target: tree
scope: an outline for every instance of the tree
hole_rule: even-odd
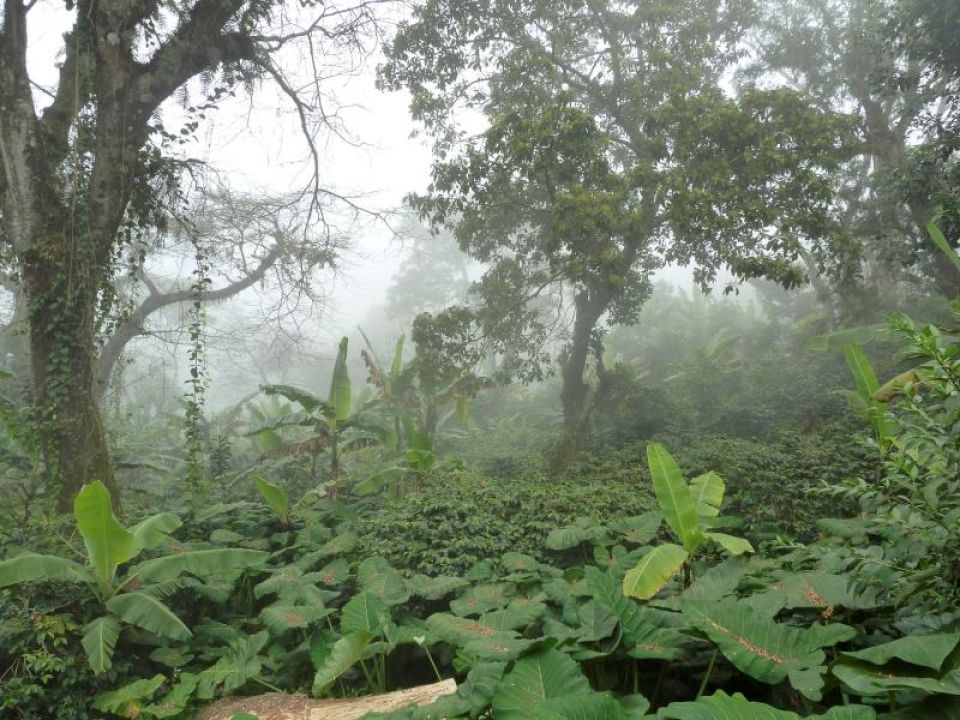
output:
[[[949,59],[951,43],[941,53],[925,44],[938,36],[932,24],[948,26],[954,3],[922,3],[904,0],[899,11],[897,0],[774,0],[759,3],[758,21],[750,36],[755,52],[752,68],[742,74],[751,82],[780,82],[811,95],[823,108],[856,108],[861,140],[858,151],[836,176],[836,204],[848,232],[810,250],[810,265],[823,271],[839,296],[849,303],[857,293],[872,292],[871,304],[893,291],[894,284],[902,280],[933,286],[950,297],[960,289],[956,272],[930,241],[925,228],[935,213],[957,190],[952,150],[937,142],[938,130],[951,112],[949,98],[956,93],[937,58]]]
[[[490,267],[475,289],[474,321],[484,338],[509,357],[518,375],[536,378],[546,358],[544,348],[557,326],[530,302],[553,293],[553,318],[570,319],[561,358],[564,435],[559,454],[561,464],[579,448],[589,396],[584,373],[591,350],[600,353],[603,323],[631,324],[649,291],[650,274],[667,263],[696,263],[696,279],[708,286],[724,266],[741,278],[770,277],[790,287],[803,279],[794,263],[808,241],[831,231],[830,187],[823,173],[846,157],[850,126],[846,117],[820,112],[796,92],[751,90],[736,98],[724,90],[723,77],[736,66],[748,8],[737,3],[708,3],[678,0],[663,3],[527,0],[523,2],[432,0],[418,7],[414,20],[399,29],[381,77],[387,86],[410,88],[413,112],[436,137],[433,180],[428,193],[413,203],[433,224],[450,226],[463,249]],[[459,107],[482,109],[490,126],[480,137],[466,135],[457,124]]]
[[[151,333],[149,319],[164,309],[198,302],[217,303],[233,298],[257,285],[269,285],[269,315],[260,322],[280,323],[287,314],[303,309],[303,304],[320,305],[323,299],[316,285],[316,272],[333,267],[339,240],[328,233],[317,234],[306,227],[311,217],[302,203],[291,197],[257,198],[220,191],[206,196],[188,218],[174,218],[172,227],[155,238],[143,257],[134,259],[132,282],[115,281],[114,286],[122,299],[114,304],[115,316],[106,320],[97,366],[97,382],[101,394],[106,392],[115,368],[132,340]],[[184,285],[179,278],[163,278],[163,260],[171,256],[187,257],[196,255],[207,267],[209,283]],[[149,262],[162,251],[159,264]],[[125,268],[125,278],[130,279],[130,270]]]
[[[153,221],[158,202],[157,185],[176,177],[177,169],[166,151],[178,147],[176,133],[168,132],[156,118],[162,104],[195,77],[205,78],[205,103],[188,107],[191,114],[186,132],[238,84],[273,80],[292,101],[308,134],[324,116],[319,78],[305,87],[285,76],[275,60],[280,51],[301,42],[306,51],[335,59],[351,48],[362,48],[363,33],[374,25],[373,9],[379,0],[359,0],[355,5],[319,4],[304,25],[290,21],[281,3],[268,0],[194,0],[169,4],[154,0],[81,0],[64,4],[74,23],[64,38],[59,80],[43,109],[39,109],[27,64],[31,41],[28,23],[33,2],[5,0],[0,21],[0,208],[5,246],[15,259],[27,306],[33,389],[48,473],[60,486],[60,508],[67,511],[78,488],[98,478],[111,488],[115,483],[97,400],[95,339],[101,302],[107,294],[119,246]]]

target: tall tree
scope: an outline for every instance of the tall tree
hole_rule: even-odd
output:
[[[307,131],[323,108],[320,82],[303,85],[287,78],[274,59],[281,49],[300,42],[307,51],[338,58],[346,46],[360,47],[364,31],[373,25],[375,0],[346,5],[323,3],[303,8],[313,14],[300,23],[291,21],[281,2],[272,0],[183,0],[171,4],[153,0],[67,0],[63,9],[72,19],[71,29],[64,35],[59,80],[44,108],[36,99],[28,63],[31,47],[30,18],[35,2],[4,0],[0,24],[0,208],[5,246],[16,261],[27,305],[33,386],[48,473],[60,484],[60,506],[67,509],[80,485],[98,478],[113,486],[113,471],[97,401],[95,337],[99,304],[111,278],[118,247],[150,210],[155,180],[166,166],[161,149],[176,140],[155,118],[162,104],[193,78],[203,75],[208,82],[206,109],[239,83],[272,79],[293,102]],[[190,122],[197,122],[205,107],[197,107]]]
[[[941,51],[933,51],[934,25],[949,24],[950,3],[902,1],[902,13],[896,0],[766,0],[758,4],[758,21],[750,33],[755,53],[749,71],[742,73],[752,82],[780,82],[811,95],[823,108],[855,109],[859,120],[860,150],[837,176],[837,206],[849,233],[811,250],[812,264],[826,272],[842,299],[867,291],[875,303],[878,295],[890,294],[901,279],[932,286],[950,296],[960,290],[956,271],[929,240],[925,227],[943,201],[956,192],[956,183],[950,179],[950,151],[936,145],[937,129],[950,111],[951,82],[936,59],[950,59],[950,44]]]
[[[570,329],[560,356],[563,381],[564,435],[558,456],[561,464],[581,446],[589,389],[583,375],[592,349],[600,354],[603,323],[632,323],[648,291],[651,272],[667,263],[696,264],[696,278],[707,286],[724,266],[741,278],[765,276],[791,286],[802,279],[795,262],[806,242],[831,230],[830,189],[822,173],[846,156],[847,119],[819,112],[795,92],[753,91],[736,98],[724,90],[724,79],[737,64],[744,28],[750,20],[749,3],[676,0],[661,3],[527,0],[430,0],[419,6],[414,20],[400,29],[381,75],[387,86],[411,89],[414,113],[436,137],[436,159],[430,191],[414,203],[433,223],[451,226],[463,249],[491,266],[476,288],[475,324],[530,377],[544,361],[543,342],[551,336],[550,323],[529,301],[549,293],[569,307]],[[463,105],[484,111],[490,128],[479,137],[466,135],[457,122]]]

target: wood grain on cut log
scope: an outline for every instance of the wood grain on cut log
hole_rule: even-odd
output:
[[[355,698],[328,700],[315,700],[303,695],[290,695],[275,693],[239,698],[235,697],[222,699],[204,708],[199,714],[197,720],[231,720],[236,714],[245,713],[254,715],[260,720],[357,720],[367,713],[397,710],[412,705],[427,705],[442,696],[456,692],[457,686],[454,680],[450,679],[437,683],[378,695]]]

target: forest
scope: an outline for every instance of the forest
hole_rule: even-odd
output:
[[[0,9],[0,719],[395,720],[960,720],[960,2],[956,0],[36,0],[3,0]]]

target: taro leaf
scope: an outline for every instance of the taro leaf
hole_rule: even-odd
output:
[[[878,606],[876,592],[858,591],[851,586],[850,576],[818,572],[780,573],[777,582],[762,595],[780,595],[783,599],[779,606],[790,608],[806,608],[825,609],[840,607],[850,609],[872,609]]]
[[[653,597],[675,576],[689,557],[688,552],[680,546],[669,543],[654,548],[640,558],[635,567],[627,572],[623,581],[623,591],[624,595],[645,600]]]
[[[591,693],[544,700],[532,714],[533,720],[625,720],[629,717],[621,705],[609,694]]]
[[[179,675],[177,683],[163,696],[154,703],[143,707],[145,717],[160,718],[172,718],[181,716],[192,699],[195,690],[199,682],[199,677],[196,673],[184,672]]]
[[[895,659],[936,671],[940,671],[945,660],[960,642],[960,634],[941,634],[909,636],[858,651],[844,653],[845,657],[853,658],[877,665],[883,665]]]
[[[960,697],[946,697],[937,695],[927,698],[921,702],[908,705],[897,711],[883,716],[883,720],[960,720]]]
[[[81,642],[88,659],[89,663],[95,674],[103,673],[110,669],[115,646],[121,629],[116,619],[110,616],[103,616],[92,621],[83,627],[84,632]]]
[[[644,545],[650,542],[656,536],[664,516],[658,511],[652,511],[636,516],[628,517],[610,524],[611,529],[623,535],[626,542],[637,545]]]
[[[351,570],[348,562],[341,558],[337,558],[323,567],[315,573],[318,577],[318,581],[323,585],[328,586],[335,586],[344,584],[349,579]]]
[[[587,582],[596,601],[618,619],[624,635],[624,645],[630,656],[639,659],[677,659],[682,653],[686,638],[680,633],[664,626],[656,612],[623,596],[620,590],[620,584],[613,575],[588,566],[585,570]]]
[[[547,607],[541,603],[534,602],[525,604],[513,603],[506,608],[482,614],[479,618],[479,622],[496,630],[522,630],[536,621],[546,613]]]
[[[333,613],[332,609],[316,605],[298,605],[274,604],[263,609],[259,616],[262,623],[276,636],[293,629],[305,629],[315,622]]]
[[[822,665],[826,657],[820,648],[830,646],[855,635],[854,629],[839,624],[802,629],[779,623],[763,616],[745,604],[732,599],[722,599],[713,602],[681,601],[681,608],[691,623],[705,634],[715,643],[726,658],[740,670],[754,679],[770,684],[782,682],[792,671],[812,669]],[[806,688],[810,687],[810,678],[803,675],[801,684]]]
[[[187,664],[195,656],[185,647],[172,647],[165,646],[154,649],[149,655],[149,659],[172,668],[177,668]]]
[[[462,650],[465,655],[485,661],[509,661],[517,658],[541,642],[537,640],[507,637],[502,632],[498,634],[469,641],[462,646]]]
[[[587,695],[591,693],[591,688],[576,662],[560,651],[548,650],[518,660],[511,671],[504,677],[493,696],[492,707],[497,720],[529,720],[537,709],[547,700]]]
[[[377,597],[380,601],[388,606],[395,606],[404,603],[409,599],[410,595],[403,577],[385,559],[378,557],[373,557],[365,560],[358,566],[357,573],[358,584],[362,591],[367,592]]]
[[[92,705],[95,709],[128,718],[135,718],[140,715],[143,701],[153,695],[166,680],[165,676],[160,673],[150,678],[145,678],[134,681],[117,689],[100,693],[94,697]]]
[[[595,601],[589,601],[580,607],[578,613],[580,621],[580,640],[584,642],[592,642],[602,640],[611,636],[618,623],[617,617],[612,614],[609,610]]]
[[[440,600],[455,591],[469,584],[467,580],[459,577],[448,576],[430,577],[419,574],[406,582],[412,595],[428,600]]]
[[[343,674],[363,658],[365,651],[373,639],[370,635],[361,631],[357,631],[343,636],[335,642],[316,672],[312,689],[313,695],[317,696],[324,692]]]
[[[832,674],[853,692],[863,696],[884,696],[892,691],[912,689],[944,695],[960,696],[960,671],[955,671],[942,675],[915,667],[891,666],[880,666],[843,658],[832,667]]]
[[[157,635],[175,640],[184,640],[191,637],[192,633],[182,621],[165,605],[154,597],[143,592],[130,592],[113,596],[106,604],[107,609],[125,622],[142,628]]]
[[[315,552],[322,557],[333,555],[338,555],[346,553],[354,549],[358,542],[358,537],[356,533],[348,531],[340,534],[331,539]]]
[[[509,604],[509,599],[506,595],[504,585],[486,584],[484,585],[477,585],[468,589],[462,596],[450,603],[450,608],[453,613],[464,617],[474,615],[502,608]]]
[[[390,619],[388,607],[374,595],[367,592],[360,592],[348,601],[342,610],[341,619],[341,633],[346,634],[359,631],[364,632],[373,637],[381,636],[385,626]]]
[[[701,698],[694,702],[675,702],[660,710],[656,717],[661,720],[801,720],[796,713],[775,709],[765,704],[748,701],[740,692],[731,696],[718,690],[714,695]]]
[[[650,707],[650,703],[648,699],[641,694],[631,694],[633,695],[623,696],[618,699],[626,715],[629,720],[641,720],[647,717],[647,712]]]
[[[731,557],[712,567],[702,574],[697,576],[696,580],[687,588],[683,592],[680,597],[684,599],[709,602],[734,594],[747,570],[746,561],[741,557]]]
[[[268,631],[262,631],[250,636],[246,636],[233,640],[214,665],[200,672],[196,694],[199,699],[207,700],[213,698],[216,688],[221,688],[224,694],[239,688],[261,671],[262,663],[258,655],[268,641],[269,637]]]
[[[551,550],[558,551],[567,550],[576,547],[585,542],[591,541],[597,537],[598,533],[598,527],[587,527],[577,524],[561,528],[557,528],[548,533],[545,543],[547,548]]]
[[[667,523],[673,530],[686,550],[692,551],[702,539],[699,526],[696,501],[676,462],[666,449],[660,443],[650,443],[647,447],[647,458],[652,478],[654,492]]]
[[[430,634],[440,640],[456,646],[462,646],[476,639],[497,637],[504,639],[513,639],[517,637],[517,633],[510,631],[499,631],[478,621],[472,620],[443,613],[437,613],[427,618],[426,625]]]
[[[509,573],[532,573],[537,572],[539,566],[536,560],[530,556],[515,552],[507,552],[502,559],[502,565]]]

